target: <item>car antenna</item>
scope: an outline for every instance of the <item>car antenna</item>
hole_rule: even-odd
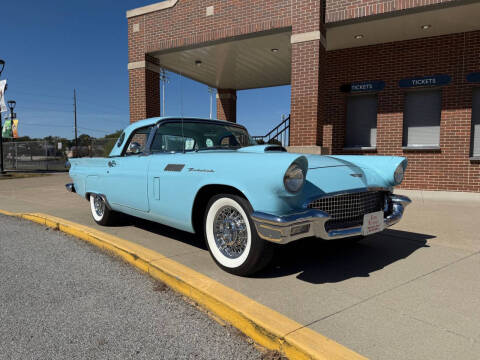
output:
[[[184,133],[184,124],[183,105],[183,96],[182,77],[183,77],[181,71],[180,73],[180,105],[181,125],[182,138],[183,148],[183,152],[185,155],[185,146],[186,148]]]

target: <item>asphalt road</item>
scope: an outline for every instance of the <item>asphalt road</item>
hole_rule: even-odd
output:
[[[27,221],[0,215],[0,359],[7,359],[132,359],[258,359],[271,356],[262,353],[235,329],[221,325],[177,294],[116,258],[111,257],[90,245],[56,231]]]

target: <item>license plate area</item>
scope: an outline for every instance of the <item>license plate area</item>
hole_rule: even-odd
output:
[[[379,211],[373,213],[365,214],[363,219],[362,234],[362,235],[366,236],[384,230],[384,215],[383,211]]]

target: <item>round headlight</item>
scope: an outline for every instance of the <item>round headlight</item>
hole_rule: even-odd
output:
[[[301,190],[304,184],[305,180],[305,176],[303,171],[301,167],[294,163],[288,168],[284,176],[284,185],[287,191],[292,193],[296,193]]]
[[[394,181],[396,185],[400,184],[403,180],[404,176],[404,169],[403,164],[400,164],[396,169],[394,173]]]

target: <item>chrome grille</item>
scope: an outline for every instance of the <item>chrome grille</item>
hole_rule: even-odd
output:
[[[382,210],[384,205],[385,192],[379,191],[369,191],[363,192],[351,193],[316,199],[309,204],[307,208],[318,209],[327,213],[331,218],[325,225],[326,231],[336,229],[347,228],[362,225],[364,215],[370,213]]]

